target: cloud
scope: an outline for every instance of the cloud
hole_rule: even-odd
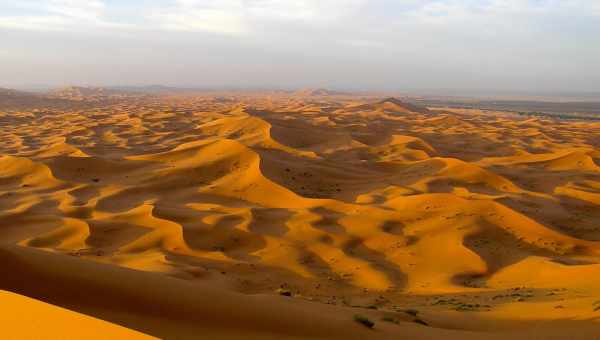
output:
[[[23,30],[47,30],[63,28],[66,26],[66,22],[64,18],[60,16],[41,15],[39,16],[10,16],[0,17],[0,28],[14,29]]]
[[[366,2],[366,0],[347,0],[343,1],[335,0],[235,0],[178,0],[170,6],[160,6],[149,11],[147,18],[152,22],[157,23],[159,27],[170,30],[195,31],[204,31],[218,33],[236,34],[251,33],[259,27],[275,23],[285,23],[293,25],[298,23],[311,24],[327,23],[337,20]]]
[[[402,1],[384,0],[161,0],[146,1],[130,0],[115,1],[97,0],[22,0],[11,4],[0,4],[0,28],[39,30],[63,30],[77,28],[88,30],[110,27],[125,29],[203,32],[230,34],[249,34],[265,31],[322,28],[327,33],[344,31],[362,35],[364,31],[390,30],[399,24],[412,25],[411,30],[423,28],[456,24],[462,27],[466,21],[486,26],[490,24],[510,28],[513,20],[526,17],[533,22],[562,15],[585,16],[600,16],[600,5],[597,1],[581,0],[406,0]],[[119,21],[113,16],[126,6],[134,8],[123,20]],[[353,41],[354,37],[339,37]]]
[[[8,15],[4,15],[0,14],[0,28],[26,30],[55,31],[81,29],[91,29],[114,26],[122,26],[111,22],[106,17],[106,4],[100,0],[23,0],[18,2],[10,8],[12,14]],[[0,12],[5,5],[0,5]]]
[[[106,6],[102,1],[98,0],[50,0],[40,6],[40,7],[48,12],[77,20],[90,21],[102,21],[101,19],[104,13]]]
[[[594,61],[600,58],[600,45],[596,43],[600,30],[600,1],[582,0],[34,0],[0,1],[0,33],[3,39],[4,61],[10,56],[28,55],[30,60],[46,60],[43,55],[50,55],[58,65],[68,56],[72,61],[89,60],[87,68],[102,67],[98,61],[101,55],[108,69],[127,59],[126,72],[137,67],[140,74],[154,74],[160,70],[178,79],[192,76],[188,71],[193,69],[225,75],[244,71],[263,81],[259,73],[268,75],[264,82],[279,83],[286,74],[295,81],[308,81],[317,77],[333,82],[384,83],[391,87],[399,81],[452,85],[456,81],[474,86],[491,83],[538,86],[540,76],[571,87],[571,75],[587,86],[600,78],[600,66]],[[0,72],[10,71],[8,67],[0,64]],[[156,55],[152,69],[149,60]],[[174,76],[179,68],[187,70]]]
[[[272,25],[298,24],[313,25],[329,23],[339,20],[366,2],[366,0],[245,0],[187,0],[135,2],[135,9],[129,13],[130,25],[118,24],[113,15],[123,8],[132,7],[131,1],[108,2],[100,0],[24,0],[11,4],[0,4],[0,28],[34,30],[64,30],[78,28],[87,30],[106,27],[125,28],[135,28],[141,30],[153,30],[205,32],[232,34],[253,33],[260,27]]]
[[[237,34],[247,31],[241,13],[243,9],[242,5],[243,1],[233,1],[229,0],[219,1],[203,1],[179,0],[170,6],[163,6],[151,9],[146,15],[146,19],[151,22],[156,23],[156,26],[163,29],[181,31],[200,31],[218,33]]]

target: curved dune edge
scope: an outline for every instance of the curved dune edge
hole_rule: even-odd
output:
[[[384,100],[242,96],[229,95],[153,97],[94,108],[0,113],[0,243],[8,245],[0,257],[9,267],[0,287],[160,337],[204,335],[210,338],[316,338],[389,337],[444,337],[504,334],[568,337],[568,330],[585,330],[584,335],[596,335],[600,304],[600,123],[514,118],[510,114],[437,111],[416,107],[392,98]],[[352,321],[353,314],[365,314],[377,322],[376,331],[369,331]],[[384,316],[391,317],[400,324],[381,322]],[[278,296],[281,288],[293,298]]]
[[[532,323],[512,321],[499,322],[497,326],[501,331],[492,333],[484,330],[497,321],[481,319],[479,315],[467,320],[463,316],[431,315],[427,317],[442,325],[473,323],[480,326],[480,332],[446,329],[417,325],[404,315],[399,315],[400,324],[392,324],[378,321],[374,330],[369,330],[353,321],[355,309],[324,305],[289,298],[260,295],[249,296],[230,292],[202,283],[191,284],[185,281],[91,262],[66,256],[18,246],[1,246],[0,259],[5,271],[13,274],[0,277],[0,289],[14,292],[76,311],[69,311],[14,294],[0,291],[0,299],[3,303],[4,312],[0,318],[13,322],[6,332],[20,338],[40,336],[46,338],[81,335],[88,339],[127,338],[151,338],[142,334],[79,314],[82,313],[160,338],[195,339],[199,337],[210,337],[216,339],[298,339],[302,338],[341,339],[386,339],[402,337],[413,339],[443,338],[448,339],[502,339],[508,336],[515,339],[529,339],[533,335],[547,339],[561,339],[568,335],[570,339],[584,339],[598,334],[596,326],[582,321],[557,320],[553,323],[533,319]],[[376,311],[360,312],[376,321],[384,314]],[[25,309],[31,314],[25,317],[16,313]],[[502,331],[503,327],[522,329],[519,331]],[[23,326],[33,319],[33,326]],[[538,326],[544,322],[544,329]]]
[[[0,290],[0,303],[2,307],[0,313],[1,334],[4,339],[108,339],[155,339],[153,337],[91,317],[10,292]]]

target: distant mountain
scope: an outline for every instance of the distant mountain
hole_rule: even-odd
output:
[[[31,108],[64,107],[71,104],[70,101],[58,98],[50,98],[44,95],[40,94],[15,90],[12,89],[0,88],[0,109],[7,109],[9,110],[13,109],[17,110]]]
[[[88,87],[74,86],[66,87],[54,90],[48,92],[47,95],[52,98],[58,98],[72,100],[100,100],[115,96],[122,96],[128,94],[121,91],[107,88],[99,87]]]
[[[45,97],[38,94],[22,91],[11,89],[4,88],[0,88],[0,101],[4,102],[8,101],[23,100],[43,99]]]
[[[90,105],[107,104],[115,103],[128,98],[139,96],[141,94],[130,93],[106,88],[96,87],[89,87],[71,86],[41,93],[27,92],[10,89],[0,88],[0,109],[11,110],[54,108],[58,109],[77,108],[82,108]]]
[[[318,96],[326,96],[345,95],[349,95],[349,93],[342,92],[325,89],[321,88],[313,89],[307,88],[309,89],[302,89],[297,91],[293,93],[295,96],[307,97]]]
[[[36,93],[6,88],[0,88],[0,99],[4,100],[13,99],[24,98],[22,99],[33,98],[43,98],[43,95],[40,95]]]
[[[23,93],[23,92],[11,89],[4,88],[0,88],[0,96],[11,96],[16,95],[20,92]]]
[[[186,90],[180,88],[161,85],[149,85],[145,86],[112,86],[107,88],[109,89],[119,91],[129,92],[136,93],[146,93],[150,94],[171,93],[180,92]]]

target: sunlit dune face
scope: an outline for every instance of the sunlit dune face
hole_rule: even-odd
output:
[[[53,98],[47,109],[18,108],[0,113],[0,238],[6,243],[70,255],[78,258],[152,273],[156,277],[173,277],[191,284],[207,284],[241,294],[277,294],[278,289],[286,295],[347,308],[352,306],[392,313],[414,308],[438,328],[496,331],[518,325],[515,320],[597,319],[600,289],[600,123],[516,117],[510,114],[424,109],[395,100],[361,100],[337,93],[302,93],[295,95],[222,94],[216,96],[144,96],[107,101],[101,98],[64,108],[65,97]],[[46,294],[45,298],[120,322],[118,314]],[[144,322],[127,316],[121,323],[150,332]],[[460,312],[472,312],[478,319],[471,324]],[[11,281],[0,279],[0,288],[9,288]],[[493,320],[504,320],[506,325],[494,325]]]

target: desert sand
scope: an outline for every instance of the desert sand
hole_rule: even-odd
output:
[[[206,93],[179,95],[122,95],[75,93],[71,90],[45,98],[4,91],[4,107],[0,105],[0,280],[2,338],[19,338],[311,339],[600,339],[600,122],[551,120],[542,117],[526,118],[504,112],[423,108],[397,100],[310,91],[291,93]],[[372,329],[355,320],[359,316],[375,323]]]

